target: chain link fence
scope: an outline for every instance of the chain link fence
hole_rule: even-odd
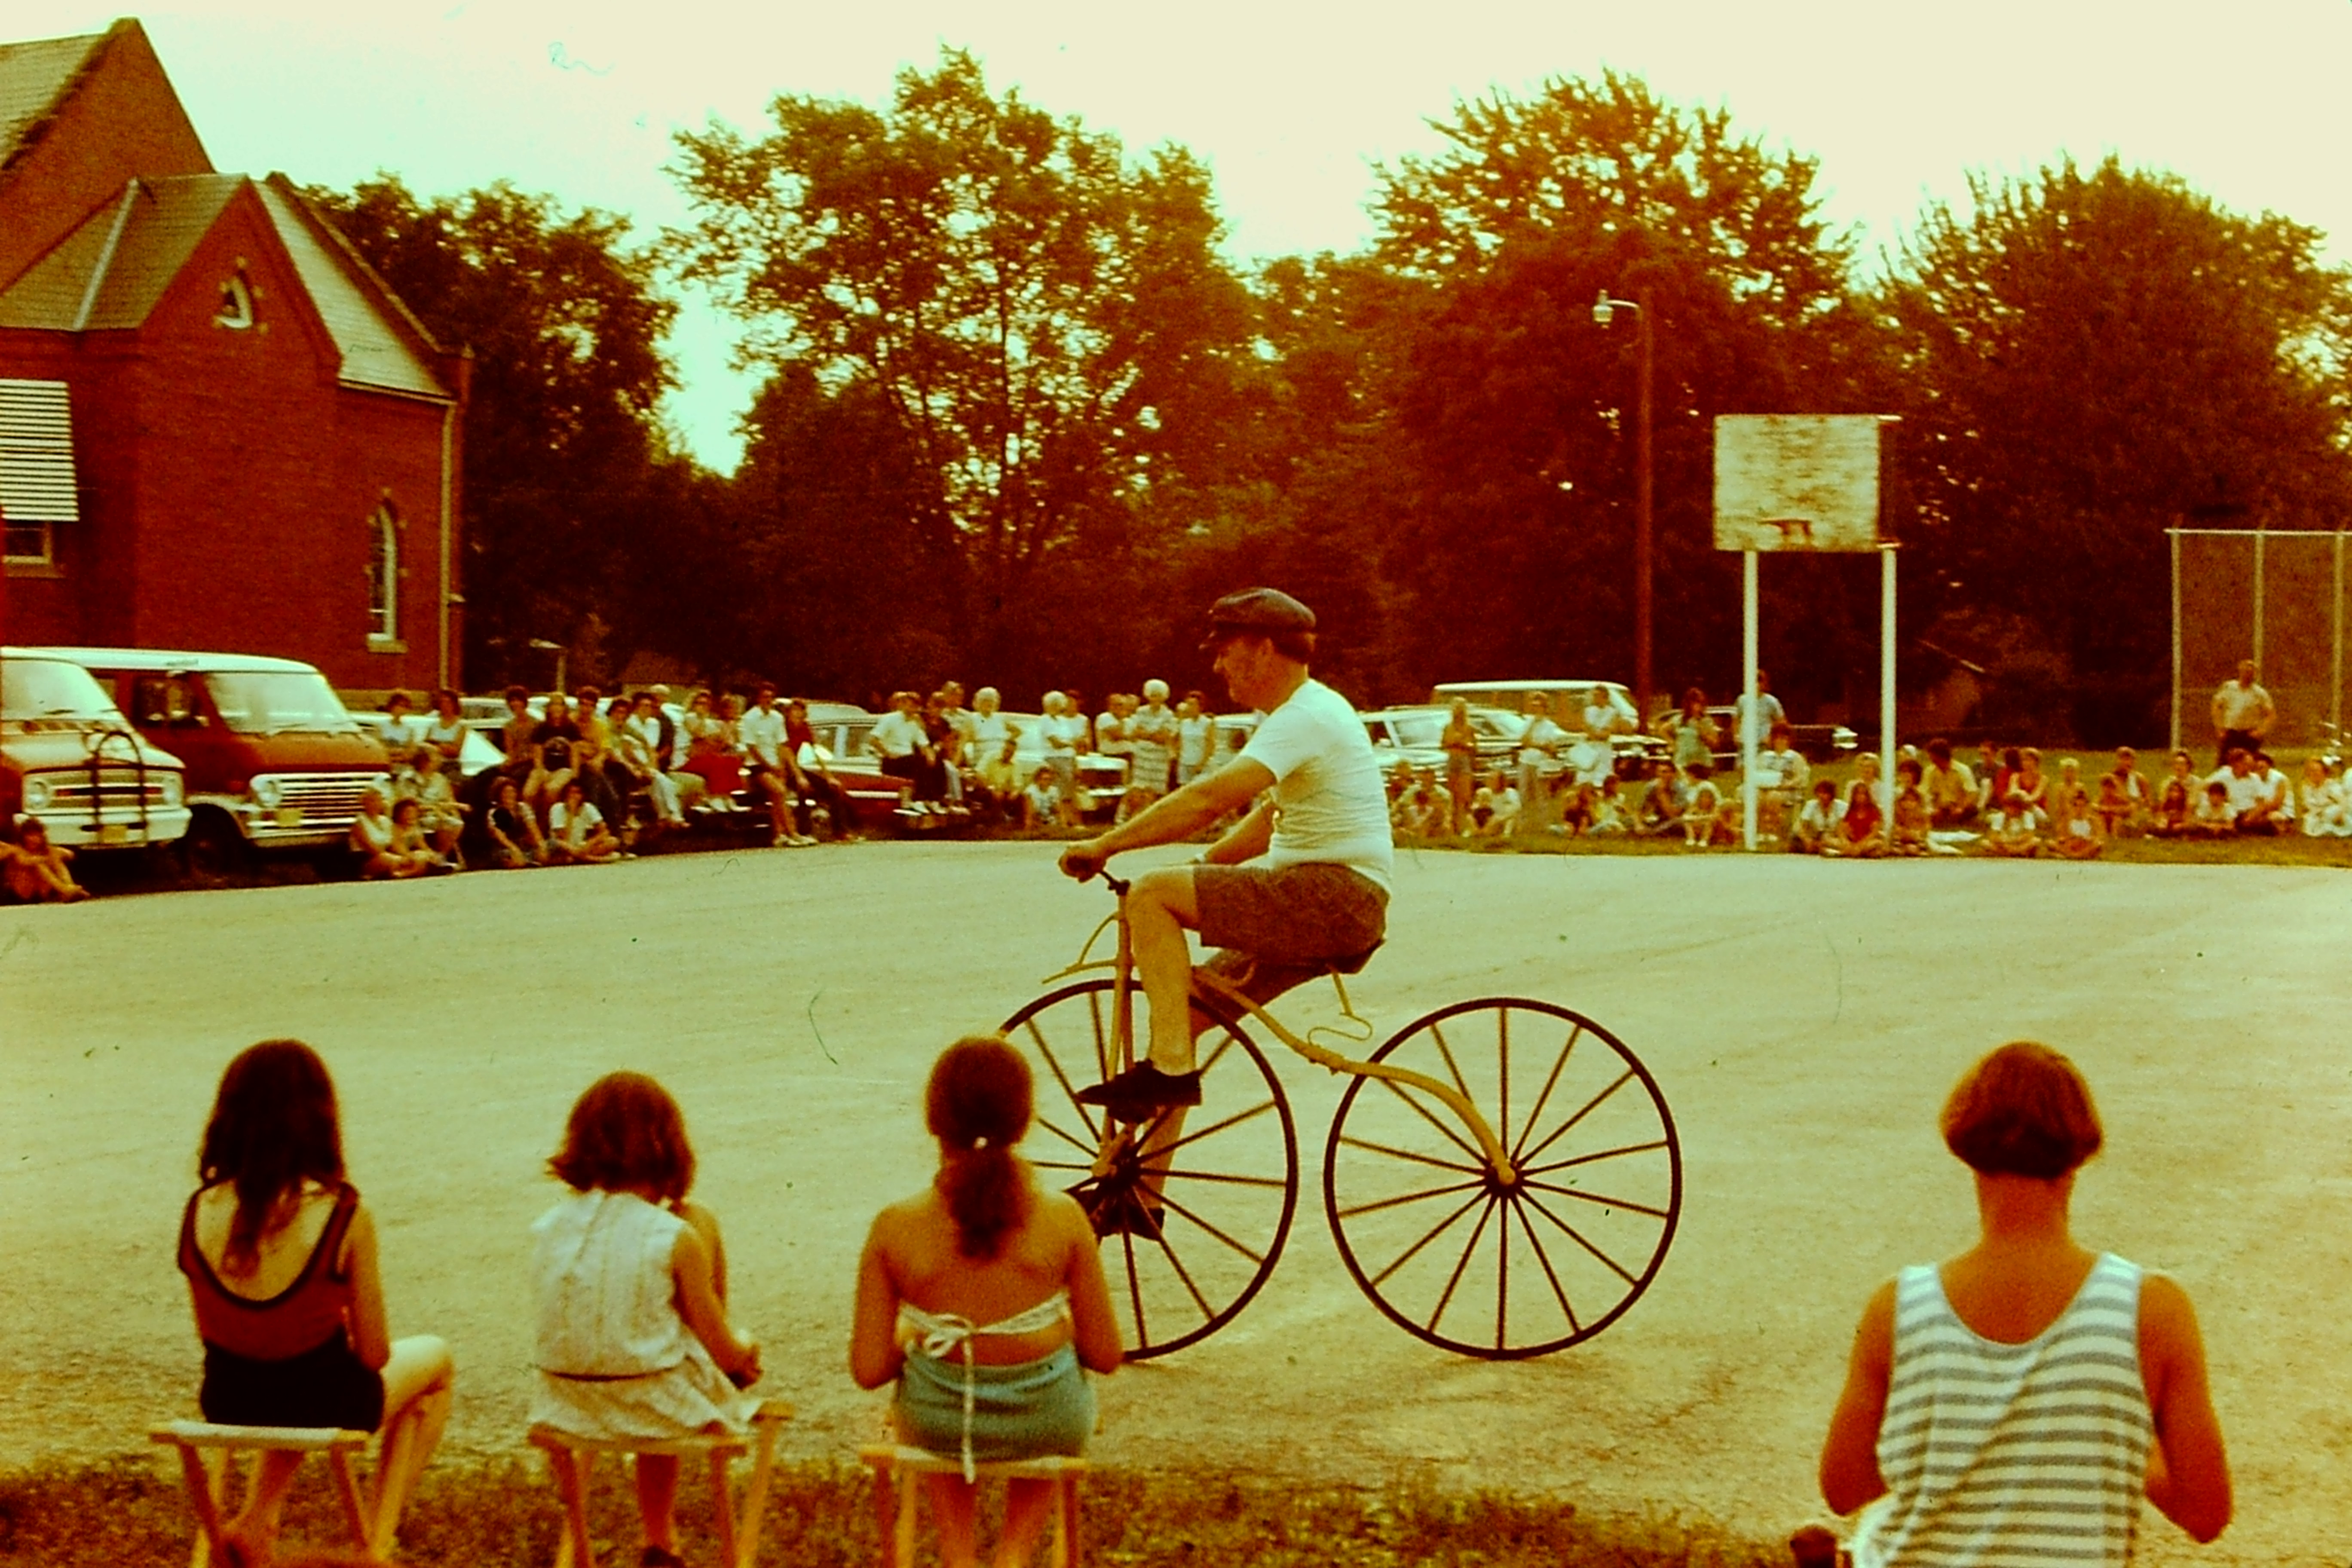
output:
[[[2266,740],[2282,750],[2318,746],[2341,732],[2347,626],[2347,544],[2345,531],[2179,530],[2171,530],[2173,671],[2171,703],[2171,744],[2201,752],[2213,743],[2210,704],[2216,688],[2234,677],[2239,662],[2252,658],[2278,712]]]

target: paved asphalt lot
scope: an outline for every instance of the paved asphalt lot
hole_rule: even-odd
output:
[[[1958,1251],[1973,1234],[1968,1181],[1933,1133],[1940,1098],[1976,1053],[2022,1035],[2073,1053],[2099,1093],[2110,1140],[2076,1200],[2084,1237],[2179,1275],[2201,1307],[2240,1488],[2239,1523],[2198,1562],[2342,1563],[2352,1552],[2352,879],[2332,869],[1430,854],[1403,859],[1389,942],[1355,989],[1384,1030],[1448,999],[1496,991],[1555,997],[1607,1022],[1656,1070],[1681,1125],[1688,1183],[1682,1229],[1658,1282],[1621,1322],[1588,1344],[1538,1362],[1493,1364],[1444,1355],[1387,1324],[1347,1279],[1321,1219],[1313,1167],[1338,1089],[1323,1073],[1286,1059],[1308,1176],[1284,1266],[1241,1319],[1202,1345],[1109,1380],[1100,1456],[1115,1464],[1246,1463],[1271,1470],[1551,1490],[1604,1509],[1684,1513],[1775,1534],[1816,1513],[1811,1470],[1855,1313],[1873,1285],[1904,1262]],[[730,1248],[738,1313],[764,1337],[772,1387],[800,1405],[790,1451],[837,1455],[872,1429],[877,1406],[843,1369],[853,1260],[872,1210],[929,1179],[918,1098],[929,1060],[949,1037],[1005,1017],[1069,957],[1108,900],[1053,876],[1048,845],[865,845],[660,858],[532,875],[143,896],[0,914],[0,1464],[138,1449],[148,1421],[192,1410],[198,1354],[171,1247],[210,1092],[235,1049],[281,1034],[316,1044],[339,1078],[352,1173],[379,1213],[394,1330],[448,1335],[462,1365],[455,1448],[510,1451],[519,1445],[530,1353],[526,1227],[553,1193],[540,1170],[577,1090],[612,1067],[649,1069],[680,1096]],[[2155,1561],[2191,1555],[2158,1521]]]

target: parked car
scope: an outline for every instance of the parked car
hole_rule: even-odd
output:
[[[485,770],[500,766],[506,758],[499,743],[504,710],[502,706],[500,724],[468,717],[461,711],[459,721],[466,729],[458,760],[458,779],[470,780]],[[383,727],[389,716],[375,710],[352,710],[350,715],[364,733],[374,736],[381,742]],[[397,767],[404,760],[395,758],[391,761]]]
[[[1654,762],[1670,755],[1670,749],[1659,737],[1642,731],[1633,694],[1620,682],[1599,679],[1516,679],[1443,683],[1433,689],[1432,703],[1448,703],[1456,697],[1497,712],[1508,726],[1513,742],[1526,727],[1525,702],[1529,694],[1541,692],[1549,698],[1552,719],[1573,736],[1581,731],[1583,713],[1594,688],[1601,689],[1618,717],[1620,728],[1611,738],[1618,775],[1629,778],[1646,777]]]
[[[1114,816],[1127,788],[1129,763],[1125,758],[1090,752],[1077,758],[1076,775],[1080,816],[1093,820]],[[1042,714],[1007,712],[1003,716],[1021,731],[1015,741],[1013,763],[1016,781],[1024,786],[1046,762]]]
[[[365,790],[389,784],[389,758],[377,740],[359,728],[318,668],[299,661],[232,653],[77,647],[24,649],[27,656],[66,659],[89,671],[145,740],[181,759],[190,817],[183,845],[188,866],[201,876],[234,870],[252,854],[341,849]]]
[[[1450,717],[1450,705],[1432,704],[1386,709],[1360,714],[1384,775],[1431,767],[1443,779],[1449,761],[1441,742]],[[1473,706],[1467,715],[1478,735],[1477,771],[1509,766],[1516,753],[1516,735],[1523,725],[1500,710]]]
[[[139,735],[95,679],[80,665],[35,650],[0,649],[0,832],[12,837],[19,816],[41,822],[51,843],[80,852],[138,850],[174,843],[185,835],[191,816],[185,803],[184,770],[180,760]]]

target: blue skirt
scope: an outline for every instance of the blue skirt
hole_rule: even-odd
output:
[[[1007,1365],[975,1364],[969,1370],[974,1396],[971,1431],[971,1458],[978,1462],[1023,1459],[1051,1455],[1080,1456],[1097,1424],[1096,1400],[1072,1345],[1064,1345],[1039,1360]],[[899,1380],[893,1411],[900,1441],[941,1455],[959,1455],[963,1447],[966,1369],[960,1357],[940,1361],[909,1349]]]

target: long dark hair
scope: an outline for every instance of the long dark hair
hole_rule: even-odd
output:
[[[985,1262],[997,1258],[1006,1234],[1021,1221],[1027,1206],[1027,1182],[1013,1150],[1030,1126],[1033,1103],[1032,1072],[1024,1058],[999,1036],[975,1036],[958,1040],[940,1056],[930,1075],[926,1098],[926,1124],[942,1144],[943,1164],[934,1182],[957,1226],[960,1254]]]
[[[312,1048],[295,1039],[259,1042],[236,1057],[225,1071],[205,1133],[199,1161],[200,1183],[205,1186],[232,1182],[238,1201],[222,1261],[231,1274],[246,1274],[257,1265],[261,1237],[288,1217],[306,1179],[336,1185],[345,1178],[335,1094],[327,1068]]]

